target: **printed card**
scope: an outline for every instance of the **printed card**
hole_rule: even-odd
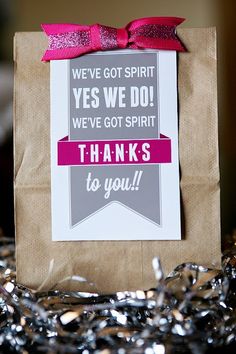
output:
[[[141,50],[119,50],[117,51],[98,52],[70,60],[50,61],[51,75],[51,197],[52,219],[52,241],[87,240],[181,240],[180,218],[177,95],[176,62],[176,51]]]

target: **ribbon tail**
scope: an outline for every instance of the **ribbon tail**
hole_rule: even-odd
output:
[[[42,24],[41,26],[48,38],[48,47],[45,52],[41,60],[45,62],[52,60],[67,59],[71,59],[87,53],[91,52],[91,41],[90,26],[84,26],[73,24]]]
[[[181,52],[187,51],[177,35],[176,31],[176,27],[184,21],[184,18],[170,17],[152,17],[150,18],[144,18],[132,21],[127,25],[127,29],[129,33],[129,48],[145,48],[165,50],[173,50]]]

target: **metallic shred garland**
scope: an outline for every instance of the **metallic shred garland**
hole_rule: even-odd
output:
[[[235,246],[223,255],[222,270],[205,268],[193,263],[187,263],[177,266],[171,274],[165,279],[158,258],[153,259],[153,267],[156,278],[157,286],[149,291],[121,292],[109,295],[100,295],[96,293],[74,292],[62,292],[55,290],[47,292],[33,291],[16,283],[15,278],[14,244],[12,239],[0,237],[0,353],[80,353],[84,354],[95,353],[107,354],[112,353],[122,354],[129,353],[161,354],[178,353],[211,353],[218,348],[225,348],[230,351],[236,346],[236,251]]]

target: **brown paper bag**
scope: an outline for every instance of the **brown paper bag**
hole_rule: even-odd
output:
[[[50,119],[49,64],[42,63],[40,59],[47,45],[47,40],[43,33],[17,33],[15,37],[15,69],[14,132],[15,166],[14,180],[15,190],[15,211],[17,278],[18,282],[36,289],[43,283],[42,288],[49,289],[64,278],[71,275],[80,275],[95,283],[98,291],[107,293],[126,289],[131,290],[139,288],[146,289],[155,285],[151,262],[154,256],[160,256],[164,270],[166,273],[182,262],[196,262],[203,265],[220,267],[221,256],[220,241],[219,165],[218,158],[217,105],[216,68],[216,34],[213,28],[205,29],[179,29],[178,33],[189,52],[179,54],[178,68],[179,104],[179,125],[182,213],[182,241],[101,241],[51,242],[50,183],[50,142],[49,131]],[[87,284],[68,281],[60,284],[60,288],[71,289],[94,290]],[[52,270],[49,274],[49,264],[53,260]]]

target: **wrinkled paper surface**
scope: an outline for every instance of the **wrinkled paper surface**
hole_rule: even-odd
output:
[[[47,44],[47,40],[43,33],[17,33],[15,39],[14,58],[15,62],[14,129],[15,170],[14,174],[17,281],[31,288],[37,288],[44,282],[44,289],[48,289],[66,277],[72,275],[81,275],[97,285],[93,287],[87,283],[82,284],[72,281],[64,282],[62,287],[68,290],[92,290],[96,288],[99,292],[108,293],[126,289],[131,290],[139,288],[147,289],[155,285],[155,281],[151,265],[153,256],[160,256],[166,274],[178,264],[189,261],[203,264],[201,265],[220,267],[221,256],[220,241],[220,217],[217,102],[216,68],[216,36],[214,28],[200,29],[179,29],[178,34],[189,51],[179,54],[178,67],[180,160],[182,212],[182,241],[81,241],[51,242],[50,177],[50,96],[49,65],[40,61]],[[52,269],[49,273],[50,261]]]

